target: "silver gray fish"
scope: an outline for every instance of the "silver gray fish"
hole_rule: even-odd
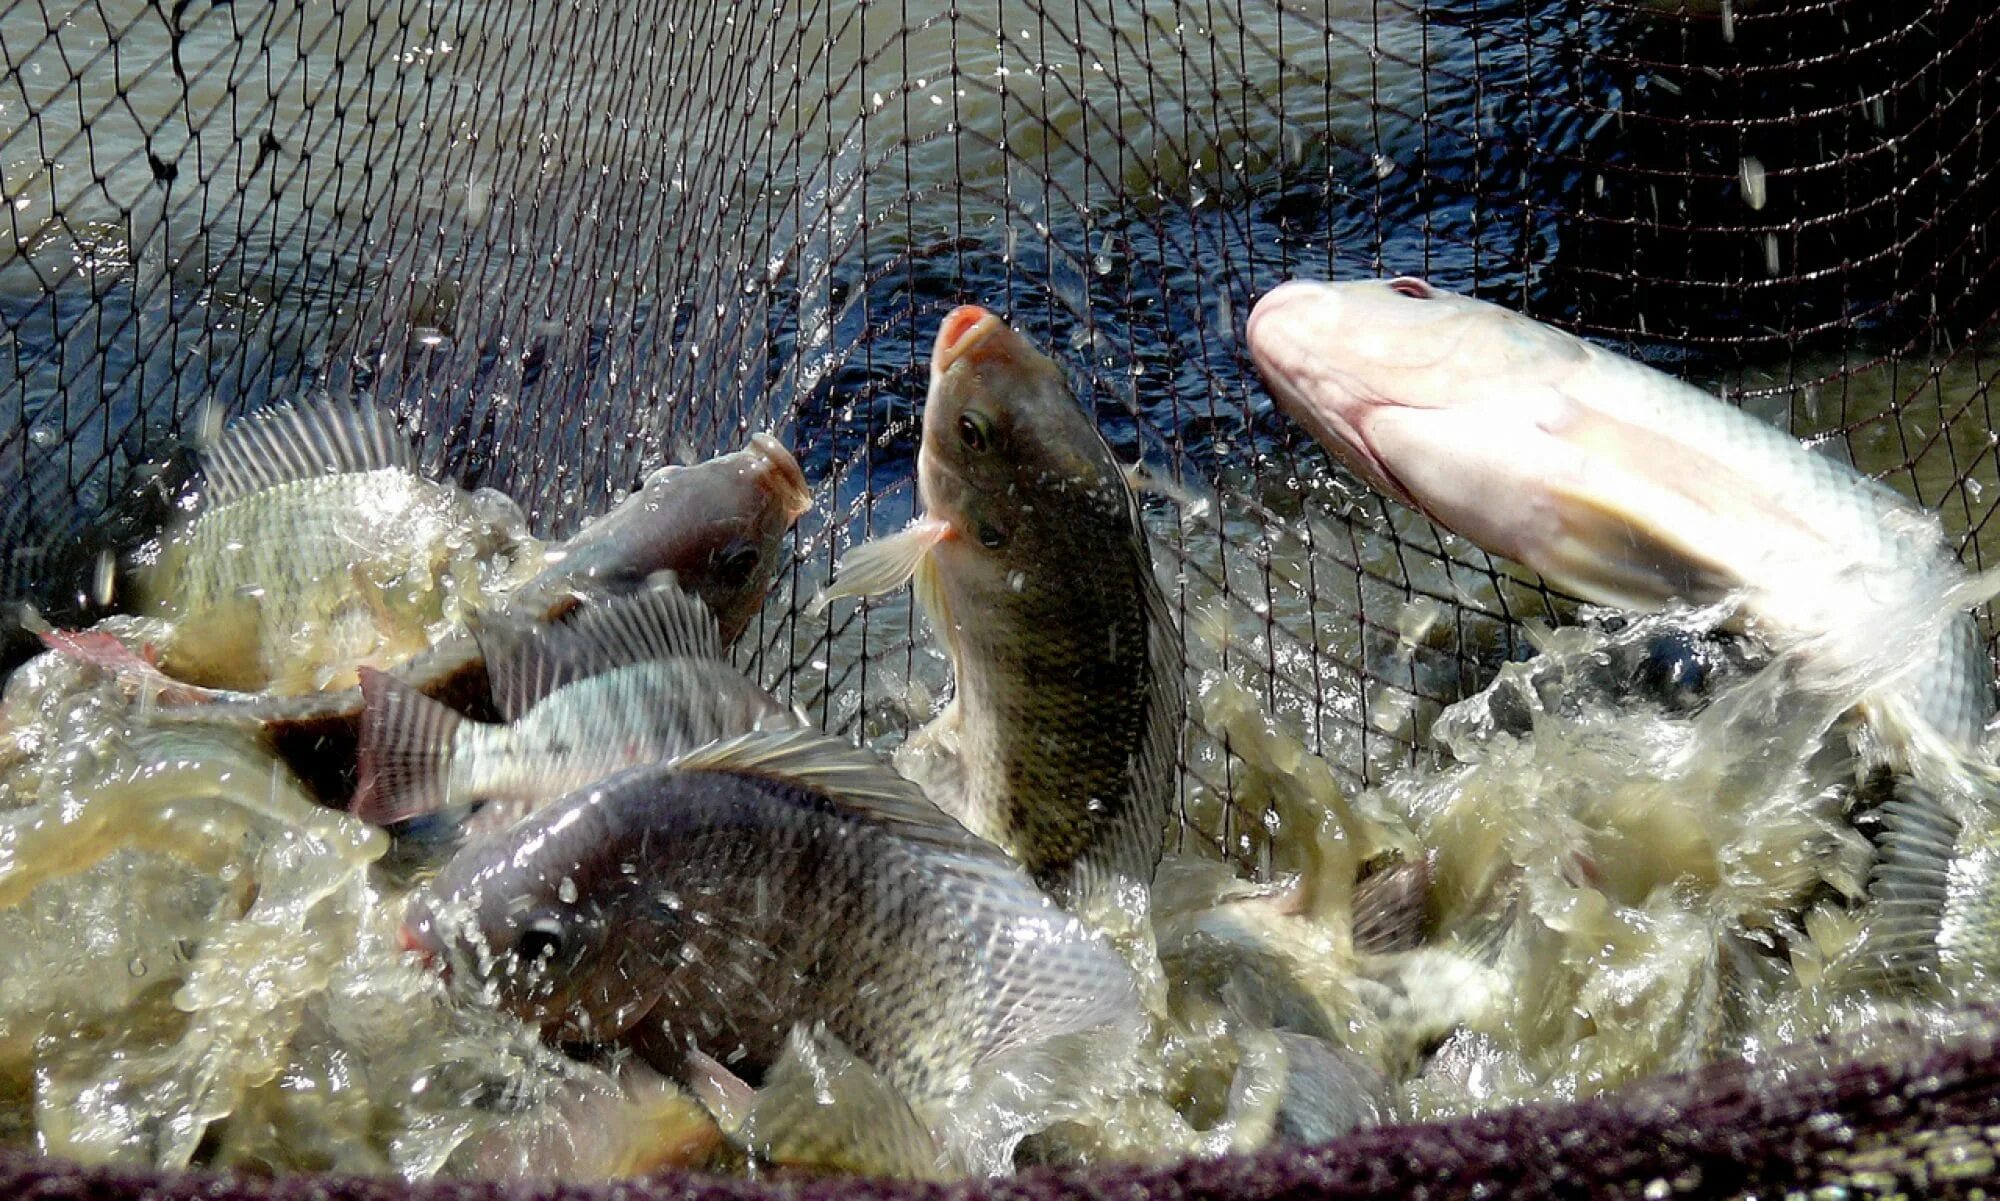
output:
[[[348,811],[379,826],[488,802],[468,836],[503,828],[534,808],[626,767],[665,760],[717,739],[754,730],[801,727],[805,720],[727,663],[714,618],[703,603],[664,578],[646,593],[582,606],[566,621],[500,636],[496,630],[481,633],[494,698],[507,722],[495,725],[473,721],[387,674],[363,669],[360,682],[366,704],[360,728],[357,786]]]
[[[907,744],[899,761],[944,808],[1018,857],[1045,889],[1074,907],[1104,896],[1129,909],[1151,880],[1172,814],[1185,703],[1181,641],[1158,582],[1135,495],[1118,463],[1054,362],[998,317],[974,305],[948,314],[935,342],[918,469],[924,515],[904,531],[859,548],[842,561],[837,580],[816,601],[888,591],[915,576],[917,597],[953,663],[955,695],[945,710]]]
[[[1014,1050],[1131,1013],[1136,990],[1117,954],[1048,901],[1008,857],[964,830],[874,756],[812,731],[744,734],[662,764],[628,769],[533,813],[503,836],[467,846],[410,903],[402,940],[444,967],[453,982],[564,1037],[625,1044],[663,1071],[685,1078],[690,1052],[700,1052],[754,1084],[777,1060],[794,1026],[819,1023],[914,1103],[937,1102],[966,1090],[976,1069]]]

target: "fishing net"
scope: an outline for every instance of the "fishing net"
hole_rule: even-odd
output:
[[[1424,754],[1428,719],[1528,650],[1521,623],[1563,616],[1569,602],[1360,487],[1275,413],[1242,352],[1242,322],[1256,296],[1284,278],[1413,274],[1525,310],[1716,389],[1935,508],[1968,565],[1994,565],[2000,246],[2000,18],[1981,0],[1715,4],[1705,0],[1333,1],[964,0],[960,5],[372,0],[244,5],[208,0],[45,0],[0,11],[0,237],[0,589],[58,621],[84,621],[120,599],[104,559],[156,527],[212,422],[310,391],[369,396],[399,413],[440,475],[513,494],[543,535],[561,535],[662,463],[737,447],[752,428],[777,427],[818,489],[790,570],[746,644],[745,663],[828,728],[887,744],[922,719],[942,671],[907,606],[801,612],[844,548],[909,518],[925,364],[938,319],[959,301],[997,308],[1061,360],[1117,451],[1161,482],[1146,503],[1195,664],[1230,688],[1194,697],[1183,844],[1265,869],[1272,828],[1242,778],[1279,760],[1239,718],[1255,711],[1351,788]]]

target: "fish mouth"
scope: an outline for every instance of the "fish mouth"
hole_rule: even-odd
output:
[[[1319,286],[1302,280],[1280,284],[1256,303],[1245,325],[1250,357],[1280,410],[1309,433],[1338,460],[1379,491],[1419,513],[1425,511],[1372,444],[1367,433],[1367,415],[1378,408],[1402,407],[1399,402],[1370,394],[1357,380],[1330,365],[1312,349],[1310,324],[1287,312],[1310,300],[1325,305],[1328,300]]]
[[[747,450],[768,469],[762,478],[774,495],[785,507],[789,516],[795,520],[809,511],[813,503],[811,490],[800,465],[788,448],[771,433],[760,431],[752,435]]]
[[[970,355],[999,331],[1008,328],[998,316],[978,305],[964,305],[952,310],[941,324],[934,347],[931,368],[934,382],[955,364]]]

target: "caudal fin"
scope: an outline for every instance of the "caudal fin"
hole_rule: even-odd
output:
[[[447,806],[454,734],[464,717],[393,676],[365,666],[358,670],[363,702],[357,761],[358,786],[348,808],[351,815],[375,825],[387,826],[441,811]]]

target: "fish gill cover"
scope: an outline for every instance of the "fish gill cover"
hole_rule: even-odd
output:
[[[912,515],[919,406],[932,324],[957,302],[993,307],[1058,358],[1118,454],[1201,499],[1146,498],[1191,660],[1235,682],[1251,707],[1193,698],[1186,833],[1259,874],[1278,856],[1254,781],[1285,761],[1268,730],[1290,730],[1349,789],[1430,756],[1429,721],[1531,650],[1524,624],[1569,613],[1570,604],[1362,487],[1276,414],[1241,348],[1251,302],[1284,278],[1417,274],[1612,344],[1725,395],[1933,508],[1968,567],[1994,566],[2000,246],[2000,19],[1982,2],[1647,0],[1200,2],[728,3],[336,0],[311,4],[49,0],[0,12],[0,540],[0,591],[74,625],[129,600],[119,558],[181,505],[195,450],[223,420],[308,391],[371,399],[396,413],[433,474],[514,496],[541,537],[564,535],[658,466],[738,448],[751,428],[778,427],[818,492],[789,569],[738,656],[825,729],[891,742],[927,719],[944,671],[905,605],[840,609],[831,628],[802,614],[839,555]],[[1908,1148],[1996,1118],[1990,1099],[1926,1126],[1861,1105],[1839,1154],[1781,1152],[1800,1187],[1847,1178],[1872,1129]],[[1273,1196],[1313,1174],[1283,1157],[1256,1165],[1221,1190]],[[1616,1179],[1642,1189],[1677,1152],[1621,1147]],[[1727,1113],[1740,1081],[1719,1073],[1684,1112]],[[1990,1087],[2000,1070],[1977,1038],[1958,1067]],[[1850,1078],[1825,1070],[1807,1090],[1839,1109]],[[1547,1120],[1596,1138],[1593,1112],[1565,1109]]]

